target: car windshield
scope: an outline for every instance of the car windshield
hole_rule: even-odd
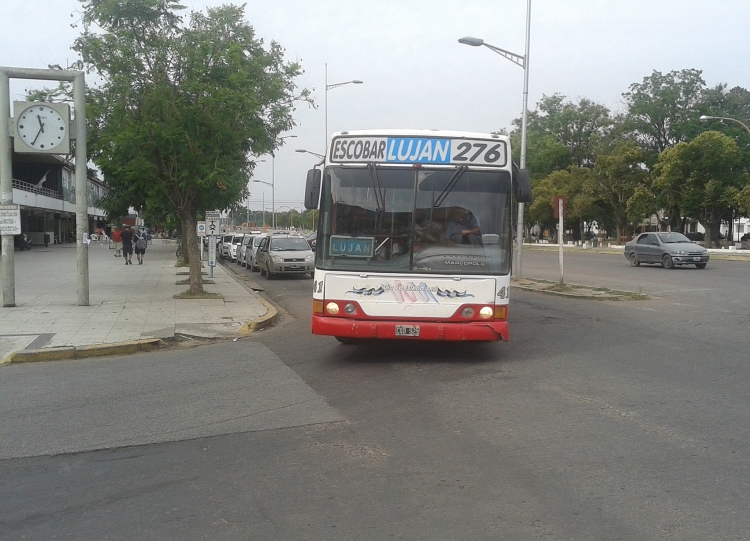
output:
[[[303,238],[280,238],[276,239],[272,239],[270,247],[271,251],[303,251],[310,250],[308,243]]]
[[[659,233],[658,235],[662,243],[690,243],[691,241],[681,233],[670,232],[668,233]]]
[[[233,244],[239,244],[242,242],[243,238],[243,236],[235,236],[232,241]]]
[[[262,241],[264,237],[258,236],[260,237],[255,237],[253,240],[253,247],[257,248],[257,247]]]

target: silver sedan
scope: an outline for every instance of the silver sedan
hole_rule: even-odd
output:
[[[699,269],[704,269],[709,261],[709,251],[693,242],[680,233],[670,232],[650,232],[640,234],[634,239],[625,244],[624,256],[629,260],[632,266],[638,266],[643,263],[650,264],[660,264],[665,268],[670,269],[675,266],[694,265]]]

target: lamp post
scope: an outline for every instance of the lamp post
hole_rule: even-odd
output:
[[[273,184],[268,182],[256,179],[252,179],[254,180],[251,182],[264,184],[272,187],[273,190]],[[263,216],[264,228],[265,226],[265,204],[263,200],[263,208],[264,218]],[[276,228],[273,225],[272,228]],[[264,200],[264,195],[263,198]]]
[[[272,228],[275,229],[276,228],[275,217],[275,152],[271,151],[272,163],[272,179],[270,184],[272,188]],[[288,138],[296,138],[296,135],[286,135],[288,136],[278,137],[276,141],[281,141]]]
[[[528,66],[529,62],[530,34],[531,8],[531,0],[527,0],[526,34],[525,39],[525,54],[522,56],[486,43],[480,38],[466,37],[459,39],[459,43],[477,47],[484,46],[497,53],[523,68],[524,72],[523,103],[521,134],[520,168],[525,170],[526,166],[527,121],[528,86],[529,74]],[[524,203],[518,202],[517,248],[516,263],[513,269],[513,273],[516,279],[522,279],[522,257],[524,214]]]
[[[327,96],[330,89],[332,89],[349,84],[363,84],[363,81],[359,80],[352,80],[338,83],[328,84],[327,69],[327,62],[325,65],[325,147],[327,150],[328,136],[328,130],[327,126],[328,118],[328,100]]]

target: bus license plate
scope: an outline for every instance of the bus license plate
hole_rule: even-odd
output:
[[[420,334],[420,327],[416,325],[396,325],[395,330],[395,336],[403,336],[418,337]]]

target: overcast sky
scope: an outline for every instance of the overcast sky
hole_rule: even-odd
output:
[[[328,131],[379,128],[449,129],[484,132],[510,128],[513,119],[520,116],[522,107],[523,69],[491,51],[459,44],[458,37],[469,36],[484,38],[485,42],[523,55],[527,0],[246,0],[246,17],[264,43],[276,40],[286,49],[286,59],[300,61],[305,71],[297,85],[313,90],[317,110],[300,103],[295,115],[298,124],[275,157],[276,205],[301,207],[306,170],[316,162],[313,156],[293,152],[300,147],[322,154],[325,147],[325,67],[328,63],[328,85],[359,78],[365,84],[344,86],[328,91]],[[530,110],[542,96],[560,93],[573,100],[584,96],[619,112],[622,93],[655,70],[663,72],[693,68],[701,70],[708,86],[725,83],[750,89],[750,0],[532,0],[529,100]],[[77,59],[70,46],[80,31],[69,26],[81,17],[77,0],[3,0],[3,15],[0,19],[0,66],[46,68],[48,64],[66,64]],[[270,208],[271,188],[256,183],[250,200],[257,209],[265,191],[266,206]],[[12,81],[11,100],[22,100],[26,88],[42,85],[29,81]],[[257,178],[270,183],[272,176],[270,156],[255,169]],[[183,0],[189,11],[226,3],[216,0]]]

